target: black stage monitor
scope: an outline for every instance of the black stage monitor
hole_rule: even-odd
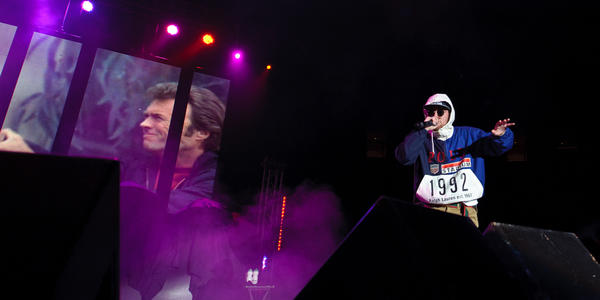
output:
[[[524,292],[515,280],[506,274],[500,262],[485,241],[481,233],[467,218],[413,205],[407,202],[381,196],[339,246],[336,251],[297,296],[295,300],[324,299],[487,299],[523,299]]]
[[[2,239],[1,256],[3,260],[4,290],[21,293],[23,297],[30,299],[118,299],[118,214],[119,192],[119,162],[111,160],[0,152],[0,192],[2,203],[0,227]]]
[[[529,299],[600,299],[600,266],[592,255],[574,233],[492,222],[484,232],[484,236],[512,277],[517,278],[519,283],[527,293]]]

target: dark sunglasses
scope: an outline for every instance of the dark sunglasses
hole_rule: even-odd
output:
[[[439,117],[443,116],[445,112],[443,111],[446,109],[442,108],[425,108],[423,111],[425,115],[426,116],[431,117],[435,116],[434,115],[436,111],[438,116]]]

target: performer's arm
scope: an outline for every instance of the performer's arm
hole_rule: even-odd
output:
[[[469,154],[476,157],[489,156],[499,156],[505,153],[512,148],[514,141],[514,134],[508,127],[515,125],[515,123],[510,122],[510,119],[505,119],[497,122],[494,128],[490,133],[476,128],[471,128],[471,134],[475,142],[464,149],[454,151],[454,157]]]
[[[427,139],[427,130],[421,129],[410,133],[406,136],[403,142],[396,147],[395,152],[395,157],[401,164],[406,165],[410,165],[414,164],[417,159],[422,148]]]

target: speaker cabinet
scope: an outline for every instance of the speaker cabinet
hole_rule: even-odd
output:
[[[2,205],[0,221],[0,234],[3,241],[0,254],[3,260],[3,292],[27,299],[118,299],[119,161],[46,155],[0,152],[0,181]]]
[[[502,262],[510,276],[518,280],[530,299],[600,299],[600,267],[595,259],[585,247],[575,234],[571,233],[492,222],[484,232],[484,236]]]
[[[386,197],[380,197],[350,232],[334,253],[298,295],[296,299],[519,299],[523,294],[518,284],[503,271],[503,267],[488,246],[479,230],[466,218],[412,205],[410,203]]]

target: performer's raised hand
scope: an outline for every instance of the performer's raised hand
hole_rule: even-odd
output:
[[[500,120],[496,123],[494,129],[490,132],[496,136],[502,136],[506,132],[506,128],[512,126],[516,124],[514,122],[510,122],[510,118],[508,118],[506,119]]]

